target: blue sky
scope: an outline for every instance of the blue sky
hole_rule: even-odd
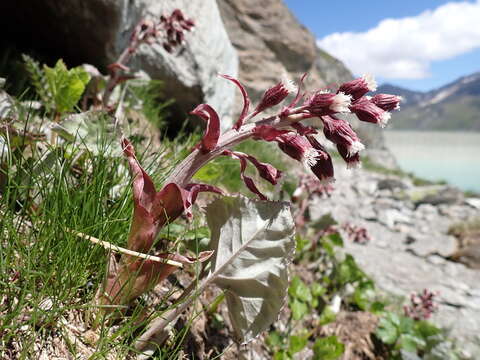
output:
[[[480,0],[461,1],[423,0],[408,0],[398,1],[378,0],[356,1],[284,0],[287,5],[301,22],[314,33],[320,46],[339,58],[357,75],[365,73],[373,73],[379,82],[388,82],[415,90],[425,91],[441,86],[458,78],[480,70]]]

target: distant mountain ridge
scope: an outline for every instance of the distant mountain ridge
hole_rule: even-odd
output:
[[[422,92],[414,91],[386,83],[378,88],[378,92],[396,94],[402,96],[404,100],[401,105],[401,111],[392,115],[391,128],[396,129],[429,130],[467,130],[480,131],[480,72],[475,73],[462,77],[457,80],[432,91],[426,92]]]

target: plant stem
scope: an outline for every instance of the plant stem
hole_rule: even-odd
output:
[[[233,129],[228,131],[220,137],[217,147],[208,153],[202,153],[201,149],[196,149],[181,162],[173,171],[166,180],[164,184],[175,183],[181,186],[187,185],[196,172],[207,163],[222,154],[224,150],[230,149],[241,142],[249,138],[253,137],[255,127],[263,125],[269,125],[279,129],[286,127],[305,118],[303,114],[295,114],[282,118],[278,115],[262,119],[254,123],[246,124],[238,130]]]

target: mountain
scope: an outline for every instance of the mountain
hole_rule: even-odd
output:
[[[391,124],[392,129],[437,130],[467,130],[480,131],[480,72],[462,77],[455,81],[439,88],[428,92],[419,92],[406,89],[388,84],[383,85],[378,88],[378,92],[398,94],[404,98],[400,112],[393,114]]]

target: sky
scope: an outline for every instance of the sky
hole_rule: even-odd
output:
[[[398,1],[380,0],[356,1],[350,0],[336,1],[314,0],[284,0],[300,22],[306,26],[316,37],[319,46],[344,62],[349,69],[356,75],[367,73],[374,75],[379,83],[388,83],[419,91],[428,91],[480,70],[480,0],[406,0]]]

